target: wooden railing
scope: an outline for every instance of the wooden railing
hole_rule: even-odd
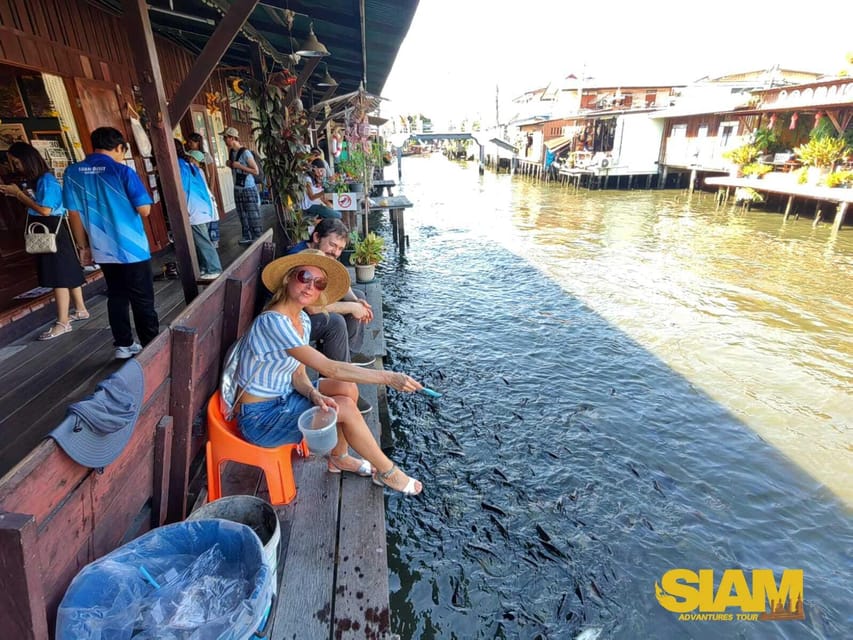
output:
[[[229,344],[248,327],[256,311],[261,267],[273,257],[272,234],[271,230],[250,247],[136,358],[145,373],[144,401],[130,441],[119,457],[99,473],[73,461],[48,437],[30,455],[0,480],[0,618],[3,622],[2,636],[25,640],[42,640],[54,635],[56,611],[67,587],[78,571],[85,565],[153,527],[185,518],[190,465],[204,444],[204,430],[193,426],[217,384],[221,363]]]

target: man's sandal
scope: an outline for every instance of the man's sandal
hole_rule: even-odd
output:
[[[343,468],[340,463],[351,457],[348,453],[338,455],[330,455],[327,457],[328,463],[327,468],[330,473],[339,474],[343,472],[353,473],[363,477],[370,477],[373,473],[373,469],[371,464],[366,460],[361,459],[358,469],[352,470]]]
[[[64,323],[57,320],[49,330],[39,335],[37,340],[43,341],[50,340],[60,336],[71,331],[72,329],[70,322]]]
[[[372,481],[375,485],[385,487],[402,493],[407,496],[414,496],[420,493],[416,488],[417,481],[413,478],[409,476],[408,481],[402,490],[392,487],[387,481],[395,472],[400,470],[394,464],[387,472],[381,473],[378,472],[373,475]]]

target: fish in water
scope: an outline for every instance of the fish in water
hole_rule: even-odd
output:
[[[496,506],[483,501],[480,506],[484,509],[503,516],[508,515],[503,510]]]
[[[579,635],[575,636],[574,640],[597,640],[602,632],[602,628],[588,628],[584,629]]]
[[[509,539],[508,530],[494,515],[490,514],[490,518],[497,528],[498,530],[505,539]]]

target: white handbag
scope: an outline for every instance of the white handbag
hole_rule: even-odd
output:
[[[57,253],[57,233],[52,233],[45,224],[38,222],[31,222],[25,229],[24,240],[25,238],[25,251],[30,254],[36,254]]]

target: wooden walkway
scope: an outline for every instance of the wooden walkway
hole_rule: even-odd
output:
[[[88,320],[75,322],[71,333],[50,341],[39,341],[35,338],[53,322],[41,326],[8,344],[0,346],[0,478],[26,457],[35,447],[64,417],[68,405],[89,395],[98,383],[119,368],[123,362],[114,359],[112,337],[107,317],[106,295],[99,293],[86,301],[91,316]],[[161,327],[165,327],[186,308],[180,281],[176,280],[155,280],[155,300]],[[221,223],[220,255],[225,268],[245,249],[237,243],[240,232],[239,218],[232,215]],[[158,270],[161,264],[174,259],[173,252],[168,250],[151,261]],[[274,215],[270,207],[265,207],[264,218],[265,226],[271,226]]]
[[[392,234],[401,256],[405,254],[407,239],[405,231],[404,217],[405,209],[413,207],[413,203],[404,195],[382,197],[378,196],[369,200],[370,213],[388,209],[392,228]]]
[[[312,456],[307,459],[293,458],[297,496],[291,504],[276,508],[282,533],[279,557],[279,589],[271,636],[273,640],[296,638],[308,640],[390,638],[389,593],[383,491],[368,479],[349,474],[328,474],[325,459]],[[256,468],[229,462],[223,471],[223,495],[254,495],[269,500],[264,475]],[[382,317],[381,284],[375,283],[353,285],[365,293],[375,312],[374,320],[366,331],[363,353],[377,357],[375,366],[380,367],[385,353]],[[385,403],[384,389],[373,385],[360,385],[360,393],[375,408],[364,417],[377,439],[380,435],[380,405]],[[200,496],[200,507],[206,496]]]
[[[96,384],[122,364],[114,360],[104,295],[87,300],[92,318],[76,324],[71,334],[47,343],[33,340],[40,328],[0,350],[0,412],[2,477],[0,542],[14,546],[17,561],[0,581],[5,586],[38,583],[27,597],[0,611],[15,612],[16,636],[35,640],[52,634],[56,607],[66,584],[83,565],[146,530],[148,519],[162,524],[167,514],[166,486],[186,486],[186,465],[175,457],[177,439],[203,438],[204,424],[173,430],[172,424],[192,422],[192,415],[178,416],[169,397],[179,391],[168,375],[169,362],[181,358],[183,337],[195,335],[198,349],[208,350],[221,334],[210,328],[191,334],[191,325],[170,327],[140,357],[152,371],[166,369],[165,377],[157,389],[146,390],[152,425],[137,426],[131,449],[102,475],[80,467],[56,448],[40,441],[63,419],[68,404],[91,394]],[[277,508],[281,526],[279,588],[270,638],[331,639],[391,638],[383,490],[367,478],[327,472],[324,458],[293,459],[298,495],[291,504]],[[163,327],[199,316],[214,298],[202,295],[189,316],[179,280],[159,280],[155,285],[157,307]],[[385,351],[380,282],[360,285],[374,309],[375,318],[366,331],[363,353],[377,356],[375,367],[381,367]],[[224,471],[223,495],[246,494],[269,498],[265,482],[256,468],[232,464]],[[226,266],[243,253],[237,242],[240,223],[233,219],[224,223],[220,253]],[[359,391],[375,408],[365,416],[375,436],[379,439],[384,389],[370,384]],[[206,501],[206,482],[199,476],[201,490],[189,496],[196,506]],[[191,368],[200,371],[199,387],[208,378],[201,363]],[[210,360],[199,351],[197,360]]]
[[[794,198],[801,198],[827,202],[836,205],[836,211],[832,229],[836,232],[841,228],[848,206],[853,200],[853,190],[812,185],[798,184],[788,180],[780,181],[765,177],[761,179],[751,178],[711,177],[705,179],[705,185],[716,186],[721,189],[720,196],[721,201],[728,201],[730,189],[750,188],[756,191],[784,195],[788,196],[786,207],[784,215],[785,219],[790,215]],[[821,218],[819,209],[813,224],[817,225]]]

